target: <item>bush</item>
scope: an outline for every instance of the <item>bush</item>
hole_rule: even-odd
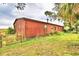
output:
[[[14,34],[15,32],[15,30],[10,27],[7,29],[7,34]]]
[[[65,26],[64,28],[64,32],[69,32],[70,30],[69,26]]]

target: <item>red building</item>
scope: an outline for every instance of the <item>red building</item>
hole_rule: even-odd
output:
[[[17,35],[21,35],[23,37],[33,37],[37,36],[44,35],[51,33],[53,31],[59,32],[63,30],[63,26],[58,25],[45,22],[35,20],[27,18],[19,18],[15,20],[14,25],[15,30]]]

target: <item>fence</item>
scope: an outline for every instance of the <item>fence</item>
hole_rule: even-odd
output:
[[[0,37],[0,49],[2,46],[2,37]]]
[[[19,43],[21,43],[26,40],[22,40],[25,39],[21,37],[17,37],[16,34],[11,34],[13,35],[8,35],[4,36],[0,35],[0,48],[1,48],[5,46],[14,44]]]
[[[0,49],[2,46],[2,34],[0,32]]]

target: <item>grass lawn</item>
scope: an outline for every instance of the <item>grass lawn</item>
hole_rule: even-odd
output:
[[[21,43],[17,43],[12,45],[6,46],[2,48],[0,48],[0,55],[4,56],[8,55],[6,56],[68,56],[75,55],[79,55],[79,34],[65,33],[58,33],[60,34],[48,35],[50,36],[41,37],[31,38],[31,40],[27,40]]]

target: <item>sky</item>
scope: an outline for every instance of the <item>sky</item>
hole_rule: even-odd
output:
[[[13,24],[16,18],[20,18],[23,17],[35,19],[41,21],[46,21],[47,18],[44,13],[46,11],[54,11],[51,9],[55,7],[53,3],[26,3],[26,8],[25,6],[24,10],[21,11],[16,9],[15,5],[18,3],[8,3],[6,4],[0,4],[0,28],[4,28],[13,27]],[[53,21],[53,22],[50,23],[55,23],[61,25],[63,24],[57,21]]]

